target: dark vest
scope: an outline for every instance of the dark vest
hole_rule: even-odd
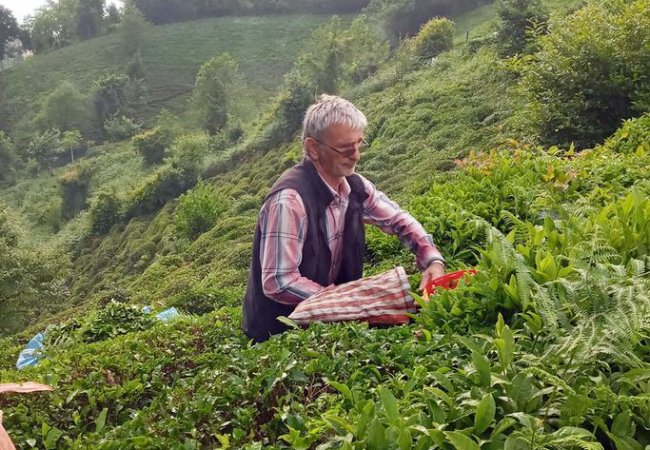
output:
[[[298,192],[305,206],[308,224],[300,267],[300,274],[326,287],[329,283],[329,272],[332,261],[326,234],[326,209],[333,199],[333,194],[318,174],[313,164],[304,159],[301,163],[286,171],[273,186],[265,200],[279,191],[285,189],[293,189]],[[259,220],[255,230],[250,274],[243,307],[243,330],[247,336],[257,342],[265,341],[272,335],[285,331],[287,327],[275,318],[290,315],[294,307],[281,304],[265,296],[262,286],[260,255],[260,228]],[[365,230],[363,222],[363,204],[367,197],[363,184],[359,176],[353,175],[346,178],[351,188],[349,203],[345,218],[341,266],[335,284],[356,280],[362,277],[363,261],[365,254]]]

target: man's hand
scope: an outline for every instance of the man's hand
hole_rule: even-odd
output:
[[[445,274],[445,266],[443,262],[435,260],[425,271],[422,272],[422,280],[419,287],[419,291],[423,291],[429,281],[439,277]]]

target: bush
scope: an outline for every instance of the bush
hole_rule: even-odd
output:
[[[13,144],[9,137],[2,131],[0,129],[0,184],[12,184],[15,179],[15,165],[18,161],[18,157],[15,152]]]
[[[50,129],[37,135],[30,141],[27,152],[30,157],[37,161],[40,167],[50,167],[51,165],[58,156],[62,149],[61,139],[59,130],[54,129]]]
[[[154,212],[163,206],[170,200],[177,197],[195,185],[196,181],[196,172],[189,172],[177,167],[164,166],[146,179],[140,186],[133,190],[127,195],[126,204],[126,219]]]
[[[133,121],[132,119],[124,115],[120,115],[107,119],[104,123],[104,130],[109,141],[114,142],[125,140],[130,138],[140,132],[141,126]]]
[[[55,128],[64,131],[74,129],[84,129],[87,122],[88,112],[88,102],[87,97],[79,92],[73,84],[68,81],[64,81],[48,95],[44,99],[40,111],[34,120],[42,129]]]
[[[170,145],[170,138],[167,132],[158,126],[132,137],[132,143],[136,151],[143,159],[143,163],[146,165],[151,165],[160,163],[164,158],[166,148]]]
[[[416,55],[428,59],[435,57],[442,52],[450,50],[453,46],[454,22],[445,18],[434,18],[423,25],[414,42]]]
[[[203,133],[194,133],[181,136],[177,138],[173,145],[171,150],[172,156],[171,162],[173,167],[178,168],[189,173],[193,173],[198,175],[203,165],[203,161],[210,149],[211,140],[209,136]]]
[[[205,232],[210,230],[215,224],[218,218],[226,210],[226,204],[215,189],[210,185],[200,181],[194,189],[180,197],[180,201],[175,215],[176,229],[182,235],[193,241]]]
[[[120,335],[135,331],[140,331],[145,330],[153,326],[156,322],[155,316],[143,312],[141,308],[133,305],[127,305],[112,301],[103,309],[97,312],[85,323],[82,326],[77,333],[83,342],[89,343],[101,341]]]
[[[650,71],[650,57],[646,43],[650,40],[650,0],[636,0],[629,2],[612,1],[602,3],[594,1],[568,17],[551,21],[548,35],[538,37],[537,44],[540,48],[531,61],[523,66],[523,84],[531,100],[532,108],[523,114],[532,118],[532,124],[539,132],[544,141],[566,146],[573,141],[580,147],[589,147],[613,133],[623,119],[630,118],[650,109],[650,86],[647,82],[647,75]]]
[[[230,100],[230,93],[233,84],[237,77],[238,67],[237,62],[228,54],[224,53],[207,61],[200,69],[197,75],[194,89],[192,93],[191,102],[192,108],[200,125],[212,134],[216,133],[226,125]]]
[[[82,164],[77,164],[63,174],[59,180],[59,184],[62,198],[61,215],[62,219],[67,220],[71,219],[86,207],[86,203],[90,180],[92,173],[88,165]]]
[[[537,30],[537,32],[546,30],[546,23],[548,19],[548,15],[544,12],[539,0],[499,0],[498,7],[498,12],[497,41],[500,55],[508,57],[519,53],[528,52],[531,31]]]
[[[96,235],[107,233],[115,224],[120,223],[123,218],[122,207],[122,200],[114,193],[101,192],[97,197],[92,204],[90,211],[91,232]]]

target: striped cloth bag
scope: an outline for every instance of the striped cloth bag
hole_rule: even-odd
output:
[[[365,321],[371,324],[406,324],[410,318],[405,314],[415,312],[416,306],[414,301],[410,294],[410,287],[407,276],[403,267],[397,267],[381,274],[335,286],[330,286],[300,303],[288,318],[300,325],[306,325],[314,321],[324,322]]]

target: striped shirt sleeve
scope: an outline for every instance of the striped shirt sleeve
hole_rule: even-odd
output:
[[[423,227],[415,218],[405,211],[374,186],[375,185],[364,177],[360,176],[363,182],[368,197],[364,205],[364,222],[377,226],[386,233],[398,236],[403,245],[411,250],[416,255],[416,264],[420,270],[426,270],[435,260],[444,262],[444,258],[434,244],[432,236],[425,231]]]
[[[260,257],[263,291],[266,296],[280,303],[288,305],[296,305],[305,299],[322,290],[323,286],[301,275],[299,269],[302,259],[302,251],[307,229],[307,216],[304,204],[297,191],[290,189],[280,191],[265,202],[260,215]]]

